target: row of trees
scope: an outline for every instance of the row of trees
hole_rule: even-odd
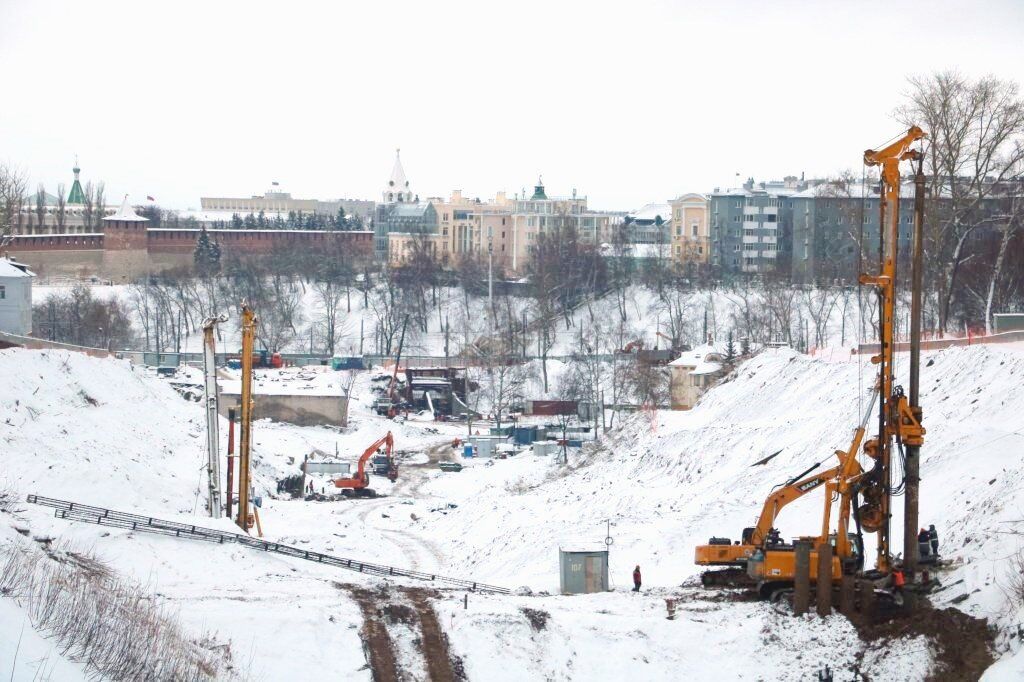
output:
[[[364,222],[362,217],[356,214],[348,215],[343,207],[339,207],[337,213],[332,215],[315,212],[291,211],[284,217],[277,215],[270,217],[262,210],[257,213],[250,213],[244,216],[237,213],[233,214],[230,221],[215,221],[213,229],[292,229],[315,230],[335,230],[339,231],[356,230],[364,230]]]

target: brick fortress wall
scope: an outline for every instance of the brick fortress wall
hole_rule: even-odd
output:
[[[17,235],[5,249],[30,266],[41,277],[99,278],[119,282],[130,281],[142,275],[192,265],[194,249],[200,230],[149,228],[142,222],[106,221],[102,233],[70,235]],[[264,255],[287,249],[298,248],[323,252],[340,243],[348,254],[372,257],[373,233],[368,231],[333,232],[298,230],[208,230],[208,235],[219,243],[223,255]]]

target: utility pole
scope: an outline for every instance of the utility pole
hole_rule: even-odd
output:
[[[221,518],[221,511],[218,415],[218,401],[216,371],[215,330],[218,323],[226,321],[226,316],[207,318],[203,323],[204,342],[203,347],[204,371],[204,399],[206,410],[208,489],[207,511],[212,518],[217,519]]]
[[[494,330],[493,303],[493,237],[489,236],[488,239],[488,304],[490,313],[491,327],[490,331],[492,334]]]
[[[918,159],[918,168],[915,177],[914,214],[912,252],[912,282],[910,320],[910,354],[908,403],[911,411],[920,425],[922,418],[922,410],[919,404],[919,386],[923,267],[923,231],[925,180],[922,157]],[[905,569],[911,576],[916,572],[919,555],[917,536],[919,514],[920,445],[907,445],[905,469],[904,552]]]

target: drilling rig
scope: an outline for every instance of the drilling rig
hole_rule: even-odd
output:
[[[774,523],[783,506],[816,489],[824,491],[824,508],[820,535],[800,539],[811,542],[810,569],[811,582],[817,581],[819,549],[830,544],[832,581],[863,571],[863,532],[878,534],[875,567],[870,577],[885,577],[892,569],[891,538],[892,496],[906,489],[906,522],[910,535],[905,541],[905,561],[912,572],[917,549],[914,531],[917,521],[917,457],[923,441],[922,411],[918,403],[920,307],[920,290],[922,278],[923,178],[920,164],[921,152],[911,147],[927,135],[915,125],[895,141],[878,150],[866,150],[863,163],[881,168],[881,192],[879,228],[879,264],[877,274],[860,274],[860,284],[873,287],[877,296],[879,352],[870,360],[878,369],[869,404],[848,449],[835,451],[839,463],[830,470],[808,476],[821,462],[791,479],[767,498],[756,526],[745,529],[736,545],[727,538],[715,538],[696,548],[695,561],[698,565],[728,567],[707,573],[701,578],[706,586],[729,584],[736,578],[756,584],[763,597],[775,597],[792,588],[795,575],[795,546],[784,541]],[[911,324],[910,396],[897,384],[894,369],[896,295],[899,231],[900,162],[918,161],[914,218]],[[905,479],[893,486],[893,452],[904,461]],[[876,402],[878,406],[876,435],[865,440]],[[832,505],[838,500],[837,529],[831,532]],[[864,469],[857,456],[861,449],[871,467]],[[856,527],[856,534],[849,531],[851,517]]]

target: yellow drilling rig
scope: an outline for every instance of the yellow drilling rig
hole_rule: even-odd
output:
[[[893,492],[906,488],[905,537],[904,562],[912,573],[916,560],[918,458],[925,431],[918,396],[924,176],[920,164],[922,154],[912,146],[927,136],[917,125],[881,149],[864,152],[864,164],[881,168],[878,274],[860,274],[860,284],[873,287],[877,296],[879,352],[870,359],[878,370],[869,405],[847,449],[834,452],[839,462],[829,470],[808,476],[820,463],[785,483],[767,498],[756,526],[744,529],[740,541],[734,544],[727,538],[715,538],[695,549],[696,564],[726,568],[705,573],[701,580],[707,586],[753,581],[764,597],[777,597],[793,587],[795,575],[795,545],[785,541],[775,526],[780,511],[789,503],[812,491],[822,490],[825,498],[820,535],[799,539],[811,542],[810,579],[816,583],[819,550],[832,557],[831,575],[834,582],[846,575],[863,573],[863,532],[878,534],[875,568],[869,575],[882,578],[892,570],[891,509]],[[909,396],[895,381],[893,357],[899,234],[900,164],[906,161],[919,161],[915,184]],[[893,487],[893,452],[903,457],[905,479]],[[878,407],[876,436],[864,440],[876,403]],[[831,530],[832,505],[838,502],[837,529]],[[857,455],[861,450],[870,466],[862,467]],[[857,532],[849,531],[852,518]]]

